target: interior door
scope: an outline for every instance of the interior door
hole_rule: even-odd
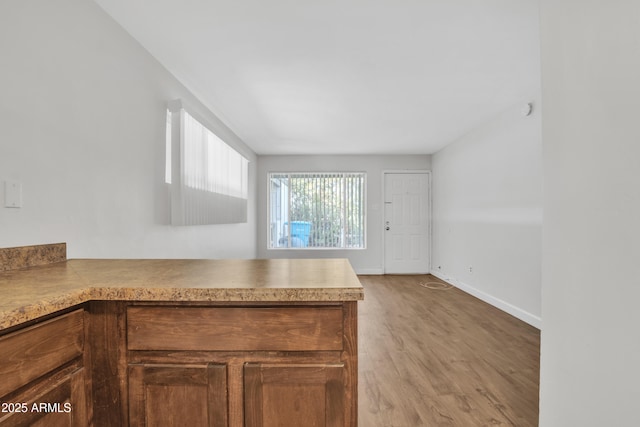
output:
[[[429,174],[425,172],[419,173],[384,173],[385,196],[384,201],[385,206],[384,227],[384,268],[386,274],[423,274],[429,272]]]

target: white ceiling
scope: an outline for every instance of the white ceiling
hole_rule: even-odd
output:
[[[94,0],[101,6],[258,154],[431,154],[507,108],[539,93],[538,0],[146,0]]]

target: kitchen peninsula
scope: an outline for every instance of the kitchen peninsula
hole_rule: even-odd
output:
[[[357,426],[357,301],[363,299],[363,287],[346,259],[303,260],[112,260],[66,259],[66,247],[49,245],[0,250],[0,323],[0,376],[1,426],[28,425],[162,426],[173,425],[208,426],[229,426],[308,425],[350,427]]]

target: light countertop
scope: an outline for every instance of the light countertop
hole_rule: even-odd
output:
[[[347,259],[294,259],[252,260],[162,260],[73,259],[46,265],[0,272],[0,330],[92,300],[203,302],[292,302],[353,301],[363,299],[363,288]]]

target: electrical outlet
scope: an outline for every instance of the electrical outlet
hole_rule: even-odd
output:
[[[473,266],[469,266],[469,272],[472,273],[473,273]]]
[[[5,207],[10,208],[22,208],[22,184],[17,181],[5,181]]]

